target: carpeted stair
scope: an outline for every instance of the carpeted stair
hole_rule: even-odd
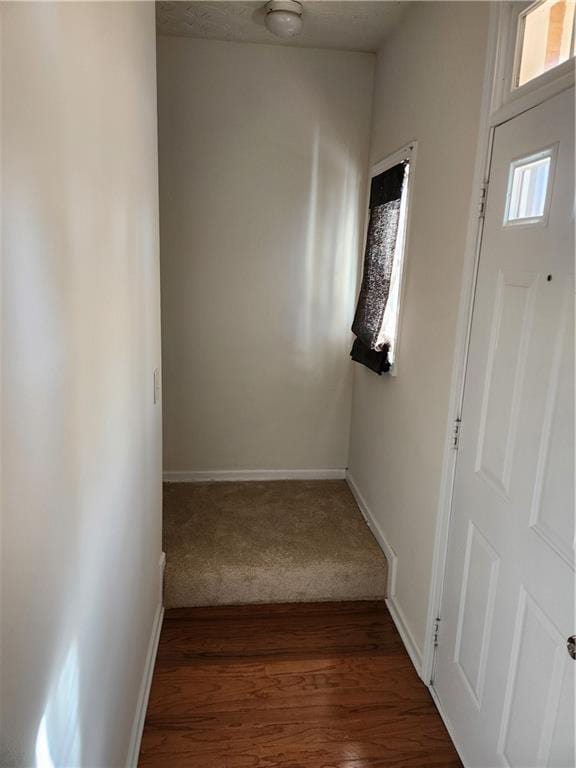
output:
[[[345,481],[275,481],[270,482],[170,483],[164,485],[164,546],[167,556],[165,579],[165,606],[184,607],[256,603],[362,600],[385,599],[387,561],[364,520]]]

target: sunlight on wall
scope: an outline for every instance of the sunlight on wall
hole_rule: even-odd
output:
[[[352,372],[349,355],[359,256],[359,231],[363,229],[373,64],[373,56],[349,52],[238,44],[162,36],[158,39],[162,245],[163,343],[165,471],[277,469],[332,469],[346,466]]]
[[[362,185],[363,169],[347,147],[337,142],[334,136],[322,136],[320,126],[315,127],[310,156],[310,174],[307,218],[304,245],[304,268],[302,272],[301,295],[298,318],[299,366],[309,373],[317,369],[320,358],[325,358],[329,364],[337,354],[347,356],[346,351],[356,289],[359,219],[363,189]]]
[[[2,424],[2,675],[0,765],[45,768],[108,767],[126,765],[150,632],[158,608],[161,540],[161,411],[149,388],[153,370],[160,367],[155,36],[153,3],[1,3],[2,177]]]
[[[320,139],[320,128],[316,126],[313,140],[310,167],[310,176],[309,209],[305,240],[305,260],[303,292],[304,301],[301,316],[301,345],[305,355],[306,353],[311,357],[310,361],[313,365],[313,346],[312,341],[313,325],[312,312],[315,292],[314,286],[318,206],[318,186]]]
[[[81,764],[81,734],[78,720],[79,706],[79,670],[77,645],[73,642],[60,673],[51,689],[37,733],[35,749],[35,768],[55,768],[59,766],[77,766]]]

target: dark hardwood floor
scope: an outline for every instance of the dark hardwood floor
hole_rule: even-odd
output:
[[[358,602],[179,609],[166,612],[143,737],[139,766],[201,768],[390,768],[462,766],[427,690],[417,676],[383,602]]]

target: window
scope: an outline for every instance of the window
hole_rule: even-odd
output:
[[[549,197],[549,188],[550,174],[554,153],[554,147],[512,162],[510,169],[504,224],[517,224],[536,223],[542,221],[546,216]]]
[[[391,274],[389,293],[384,312],[382,324],[377,342],[379,346],[388,344],[388,358],[390,365],[394,366],[396,355],[400,301],[400,295],[404,261],[404,248],[406,228],[408,189],[410,170],[410,163],[408,160],[405,165],[405,173],[400,206],[398,226],[394,258]]]
[[[352,329],[356,337],[351,355],[353,360],[362,364],[379,374],[388,372],[394,375],[397,356],[399,323],[410,180],[412,176],[416,145],[410,145],[373,168],[371,176],[369,214],[362,283]]]
[[[532,5],[519,16],[518,37],[518,56],[515,86],[519,87],[568,60],[574,55],[574,36],[576,0],[540,0]]]

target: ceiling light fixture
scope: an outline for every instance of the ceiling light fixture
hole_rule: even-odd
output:
[[[268,30],[275,35],[282,38],[288,38],[296,36],[301,33],[303,26],[302,15],[303,11],[302,4],[296,0],[271,0],[265,6],[266,15],[265,19],[265,23]]]

